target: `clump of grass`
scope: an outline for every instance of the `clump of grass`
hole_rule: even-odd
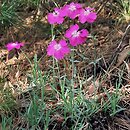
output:
[[[128,0],[120,0],[118,1],[121,7],[120,12],[121,10],[121,20],[125,20],[128,24],[130,21],[130,1]]]
[[[16,105],[16,102],[14,97],[12,93],[12,90],[10,88],[6,88],[6,89],[1,88],[0,91],[0,112],[2,113],[6,113],[7,111],[7,113],[12,111],[12,108],[13,110]]]
[[[17,2],[16,4],[15,0],[10,1],[4,0],[5,1],[1,2],[0,13],[0,27],[4,29],[6,28],[6,29],[11,26],[14,25],[16,25],[20,19],[20,18],[17,11],[18,7],[17,6]]]
[[[3,130],[12,129],[13,128],[12,123],[13,122],[12,117],[6,116],[7,115],[2,115],[1,119],[2,121],[1,122],[0,129]]]
[[[29,7],[35,7],[35,8],[39,7],[39,6],[41,2],[41,0],[19,0],[19,3],[22,5]]]
[[[29,7],[36,9],[38,9],[40,4],[41,0],[17,0],[19,1],[15,0],[2,0],[4,1],[0,2],[0,27],[2,31],[6,31],[3,29],[7,29],[6,30],[10,27],[13,26],[17,27],[16,26],[20,27],[22,26],[21,22],[22,20],[21,16],[22,14],[20,13],[24,11],[22,10],[27,11],[24,9],[31,8]]]

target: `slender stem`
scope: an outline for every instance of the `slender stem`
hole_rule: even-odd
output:
[[[94,82],[95,84],[96,76],[96,63],[97,55],[95,43],[95,37],[93,37],[94,45]]]
[[[54,27],[55,26],[51,25],[51,33],[52,39],[53,41],[55,37],[54,32]],[[53,56],[53,79],[55,83],[54,77],[55,75],[55,58]]]
[[[55,26],[51,25],[51,33],[52,39],[53,41],[55,37],[54,32],[54,27]]]
[[[24,52],[22,49],[20,49],[21,51],[28,61],[30,63],[31,67],[33,67],[32,63],[30,59],[28,57]]]
[[[74,69],[75,71],[74,58],[74,46],[73,48],[71,57],[72,63],[72,78],[71,82],[72,84],[72,88],[69,90],[71,90],[70,97],[70,101],[71,105],[70,103],[71,106],[70,106],[72,111],[74,101],[73,98],[74,100],[74,81],[75,73]],[[71,110],[72,116],[73,114],[73,110],[72,112]]]
[[[61,85],[60,75],[60,71],[58,61],[56,59],[56,63],[58,72],[58,76],[60,84]]]
[[[52,0],[56,7],[59,7],[57,3],[53,0]]]
[[[74,48],[73,46],[71,58],[72,62],[72,83],[74,87],[74,67],[75,69],[74,62]]]

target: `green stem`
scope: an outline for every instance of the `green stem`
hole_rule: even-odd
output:
[[[72,83],[74,87],[74,67],[75,69],[74,62],[74,46],[73,48],[71,57],[72,63]]]
[[[30,64],[33,69],[33,67],[31,60],[27,57],[27,56],[22,49],[20,49],[23,54],[26,58]]]
[[[54,75],[55,77],[55,58],[53,56],[53,82],[55,82]],[[54,27],[55,26],[51,25],[51,33],[52,39],[53,41],[55,37],[54,32]]]
[[[51,33],[52,39],[53,41],[55,37],[54,32],[54,27],[55,26],[51,25]]]

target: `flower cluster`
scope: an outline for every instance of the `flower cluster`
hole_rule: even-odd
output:
[[[94,11],[93,13],[94,8],[90,8],[90,7],[83,8],[81,4],[72,2],[72,3],[66,5],[60,8],[54,8],[54,12],[48,14],[47,17],[49,23],[52,24],[62,24],[65,18],[65,17],[69,17],[70,19],[74,19],[78,17],[79,22],[83,23],[88,22],[88,23],[92,23],[96,20],[97,16],[97,15]]]
[[[53,9],[55,10],[53,12],[48,14],[47,17],[49,23],[52,24],[61,24],[63,23],[65,18],[67,17],[73,20],[76,19],[82,24],[87,23],[85,22],[92,23],[96,20],[97,16],[98,15],[94,12],[94,8],[87,7],[83,7],[82,4],[78,3],[76,3],[72,2],[72,3],[64,5],[63,7],[58,8],[58,7]],[[86,40],[89,34],[90,33],[86,30],[88,29],[80,29],[79,25],[77,24],[73,24],[75,25],[71,25],[69,29],[67,29],[64,35],[65,38],[68,39],[69,42],[71,46],[77,46],[77,45],[85,43]],[[58,43],[56,40],[52,40],[49,45],[47,49],[47,55],[55,57],[57,59],[63,59],[66,54],[70,53],[70,49],[67,44],[67,43],[63,38],[61,41],[60,39]],[[20,48],[25,45],[23,43],[15,42],[11,42],[6,45],[7,50],[10,51],[13,49],[20,49]]]
[[[54,10],[53,12],[48,14],[47,17],[49,23],[52,24],[62,24],[64,21],[65,17],[68,17],[73,20],[76,18],[77,18],[79,22],[83,24],[87,22],[89,23],[93,23],[96,19],[97,18],[97,14],[94,12],[94,8],[87,7],[83,8],[83,6],[81,4],[72,2],[72,3],[62,6],[64,7],[58,8],[54,8]],[[89,32],[88,33],[87,29],[80,29],[80,28],[78,24],[73,24],[75,25],[71,25],[69,29],[66,30],[64,37],[68,39],[70,44],[70,45],[75,46],[80,45],[78,44],[83,44],[86,40],[88,36]],[[47,54],[56,58],[57,59],[63,59],[66,54],[70,53],[70,50],[68,46],[67,47],[67,42],[64,40],[60,40],[59,43],[55,40],[54,40],[52,41],[51,41],[47,49]]]

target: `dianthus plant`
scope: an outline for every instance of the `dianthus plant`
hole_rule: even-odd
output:
[[[81,29],[81,28],[79,25],[79,23],[81,23],[80,26],[81,25],[87,22],[88,23],[92,23],[96,20],[97,16],[98,15],[94,12],[94,8],[87,7],[83,7],[83,5],[79,3],[76,3],[72,2],[72,3],[64,5],[64,6],[59,8],[59,7],[54,8],[54,11],[48,14],[47,17],[49,23],[53,25],[56,25],[63,24],[65,20],[76,20],[74,21],[78,23],[76,24],[70,25],[70,27],[66,28],[67,29],[63,31],[66,32],[62,35],[64,36],[63,39],[59,39],[58,42],[56,39],[52,39],[52,40],[49,45],[47,49],[47,55],[52,56],[58,60],[59,60],[64,58],[66,54],[70,53],[70,51],[69,47],[72,46],[77,46],[77,45],[85,43],[87,38],[89,34],[88,30],[84,28],[85,29]]]

